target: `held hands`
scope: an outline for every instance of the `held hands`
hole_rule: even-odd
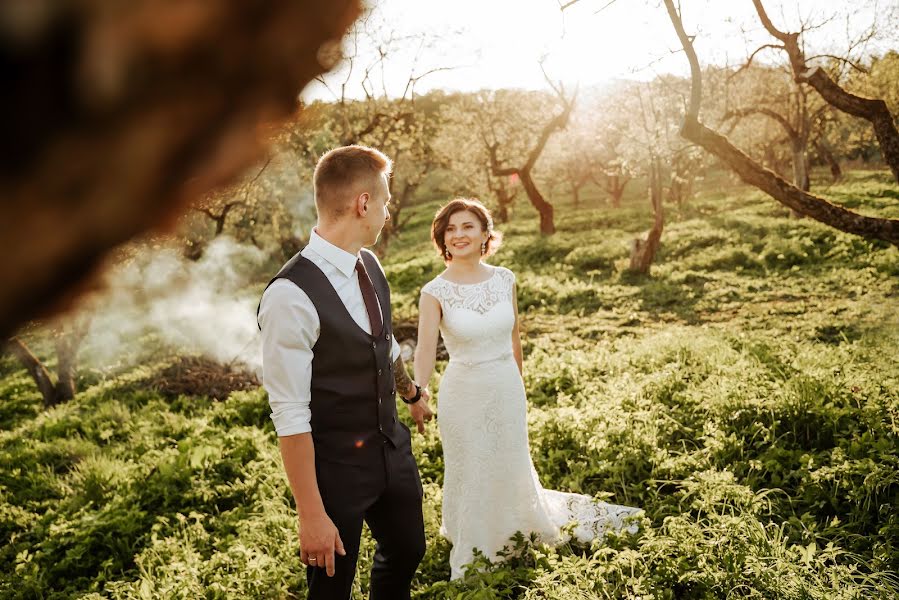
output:
[[[324,512],[318,516],[303,518],[298,520],[299,541],[301,550],[300,555],[301,562],[312,567],[325,568],[328,576],[333,577],[335,570],[335,551],[342,556],[347,555],[337,529],[330,518]]]
[[[430,398],[430,394],[428,388],[422,388],[420,400],[414,403],[409,405],[410,413],[417,426],[418,432],[422,434],[425,432],[425,422],[430,420],[435,416],[428,405],[428,401]]]

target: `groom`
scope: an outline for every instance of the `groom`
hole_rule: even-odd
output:
[[[394,397],[398,390],[421,432],[432,414],[427,405],[428,392],[409,380],[392,331],[389,287],[377,258],[363,247],[374,244],[388,219],[390,160],[378,150],[361,146],[346,146],[326,152],[315,168],[313,183],[318,221],[307,246],[284,266],[266,288],[258,310],[263,350],[263,383],[267,391],[286,473],[297,505],[301,561],[306,565],[310,599],[349,600],[358,556],[363,521],[367,523],[377,543],[371,574],[371,600],[410,599],[410,583],[425,552],[421,481],[411,449],[409,429],[398,420]]]

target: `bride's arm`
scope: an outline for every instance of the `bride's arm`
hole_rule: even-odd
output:
[[[519,318],[517,299],[517,284],[513,283],[512,298],[515,319],[512,334],[512,343],[513,353],[520,372],[523,377],[523,357],[520,337]]]
[[[424,387],[428,387],[435,366],[438,335],[441,312],[439,301],[433,296],[423,292],[420,297],[419,312],[418,338],[414,356],[414,369],[415,381]]]

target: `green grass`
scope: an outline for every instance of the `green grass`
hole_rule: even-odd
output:
[[[611,210],[592,189],[577,208],[556,197],[558,234],[540,238],[535,213],[520,201],[495,261],[518,273],[532,452],[542,484],[645,508],[642,532],[587,546],[544,548],[522,537],[511,542],[508,562],[487,564],[463,582],[448,583],[448,544],[438,536],[443,454],[435,428],[413,442],[425,484],[425,516],[429,548],[414,585],[416,598],[590,599],[595,598],[892,598],[899,594],[899,364],[895,358],[899,336],[899,250],[850,236],[807,220],[795,221],[775,202],[716,173],[687,207],[668,207],[661,251],[649,277],[626,273],[629,240],[649,227],[648,203],[638,189],[631,190],[622,209]],[[234,393],[224,402],[186,397],[171,401],[141,387],[142,378],[160,367],[154,362],[85,376],[77,399],[44,413],[32,382],[10,357],[1,357],[0,370],[0,598],[287,598],[304,596],[291,501],[263,391]],[[427,239],[428,224],[441,199],[422,204],[383,261],[393,288],[396,319],[414,323],[420,287],[443,268]],[[856,172],[826,194],[865,213],[897,217],[896,187],[885,172]],[[357,598],[366,597],[373,544],[366,533],[357,580]]]

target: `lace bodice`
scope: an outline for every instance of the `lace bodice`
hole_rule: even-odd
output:
[[[492,267],[493,273],[486,281],[472,284],[460,284],[438,277],[427,283],[421,290],[439,300],[442,311],[440,330],[451,361],[466,364],[480,364],[512,356],[512,332],[514,325],[513,299],[515,276],[511,271],[503,267]]]

